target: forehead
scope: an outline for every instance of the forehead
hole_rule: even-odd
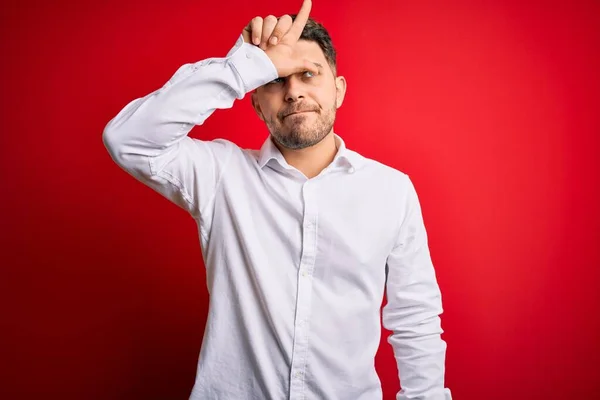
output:
[[[310,61],[316,61],[322,64],[326,61],[325,55],[320,47],[317,43],[313,41],[303,40],[299,40],[294,46],[294,50],[297,55],[307,59]]]

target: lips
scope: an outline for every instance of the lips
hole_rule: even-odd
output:
[[[314,112],[313,110],[306,110],[302,111],[298,111],[288,114],[287,114],[283,117],[285,118],[289,116],[303,113]]]

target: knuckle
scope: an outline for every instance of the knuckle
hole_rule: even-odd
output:
[[[269,16],[265,17],[265,21],[274,22],[278,21],[277,20],[277,18],[273,15],[267,15]]]
[[[253,18],[251,22],[255,23],[259,23],[263,21],[263,18],[259,16],[257,16]]]

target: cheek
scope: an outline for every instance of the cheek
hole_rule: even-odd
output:
[[[338,95],[342,93],[338,93],[337,87],[334,84],[333,92],[334,106],[336,109],[338,106],[338,100],[340,103],[343,99],[343,97],[342,97],[338,99],[339,96]]]
[[[337,109],[337,96],[335,92],[333,93],[327,93],[327,97],[323,97],[323,101],[321,102],[321,106],[323,110],[329,111],[333,109]]]
[[[328,110],[333,108],[337,108],[338,99],[337,98],[337,91],[335,86],[332,82],[331,86],[328,85],[327,89],[320,93],[320,103],[323,109]]]
[[[278,106],[272,101],[264,100],[260,103],[261,110],[263,116],[266,121],[275,120],[277,119]]]

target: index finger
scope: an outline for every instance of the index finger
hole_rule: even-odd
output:
[[[291,27],[286,36],[290,35],[290,38],[294,40],[294,41],[298,41],[307,22],[309,17],[312,5],[312,0],[304,0],[300,10],[295,19]]]

